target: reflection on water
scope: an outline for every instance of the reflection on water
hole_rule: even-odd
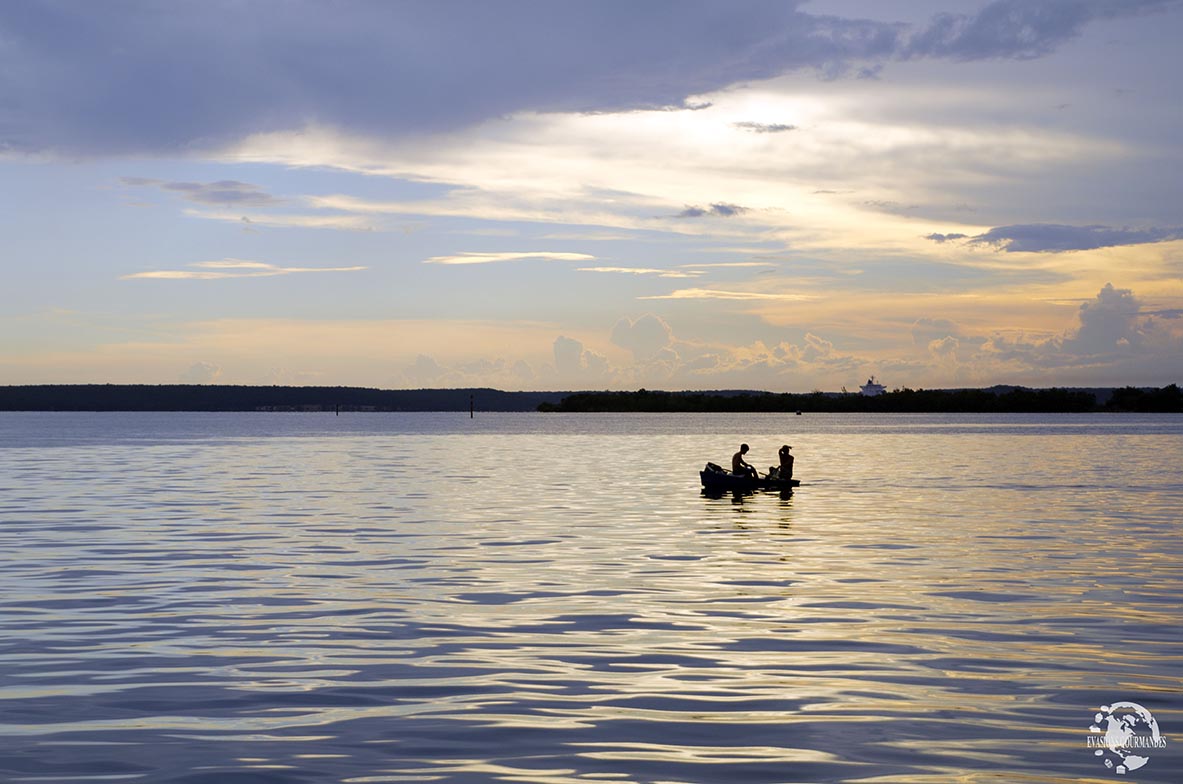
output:
[[[561,417],[487,414],[471,423],[446,416],[175,415],[0,415],[0,619],[0,778],[5,781],[300,782],[458,781],[944,782],[1113,780],[1084,742],[1096,708],[1121,699],[1140,703],[1154,714],[1170,744],[1137,773],[1137,781],[1176,781],[1183,766],[1180,509],[1183,419],[1175,417]],[[704,497],[696,474],[706,460],[721,462],[745,439],[756,465],[769,465],[789,435],[804,485],[794,493]]]

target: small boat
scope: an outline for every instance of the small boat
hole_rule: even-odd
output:
[[[708,463],[706,468],[699,472],[703,488],[708,492],[729,492],[733,491],[746,492],[757,490],[772,490],[781,491],[790,490],[800,485],[800,481],[795,479],[784,480],[765,477],[754,478],[750,476],[732,473],[712,463]]]

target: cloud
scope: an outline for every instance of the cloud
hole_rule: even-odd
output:
[[[913,343],[918,346],[928,346],[931,342],[948,337],[962,338],[966,337],[960,326],[954,322],[947,319],[935,319],[926,317],[918,319],[913,323],[911,331]]]
[[[455,255],[431,257],[422,262],[428,264],[459,265],[481,264],[532,259],[554,261],[593,261],[595,257],[587,254],[558,252],[464,252]]]
[[[644,296],[638,298],[648,300],[677,299],[711,299],[741,301],[778,300],[795,301],[804,301],[817,299],[811,295],[768,292],[751,292],[693,288],[677,290],[668,294]]]
[[[964,61],[990,59],[1031,59],[1048,54],[1064,43],[1079,36],[1087,24],[1095,21],[1136,15],[1178,6],[1176,0],[996,0],[987,4],[974,15],[939,13],[925,29],[911,35],[899,55],[906,58],[935,57]]]
[[[1151,243],[1183,239],[1183,227],[1135,229],[1110,227],[1099,225],[1078,226],[1054,224],[1022,224],[994,228],[969,240],[972,244],[989,244],[1007,252],[1059,252]],[[948,240],[959,235],[945,235]]]
[[[980,363],[999,362],[1003,368],[1029,369],[1041,373],[1054,371],[1059,378],[1074,374],[1091,385],[1107,384],[1154,383],[1164,384],[1175,381],[1183,348],[1183,327],[1174,319],[1161,317],[1156,311],[1146,311],[1142,302],[1130,289],[1121,289],[1107,283],[1094,298],[1083,303],[1077,311],[1077,324],[1057,336],[1030,338],[1022,334],[1011,336],[995,334],[973,358]]]
[[[334,267],[282,267],[267,263],[228,258],[218,261],[199,262],[189,265],[197,269],[185,270],[167,270],[149,271],[124,275],[119,279],[201,279],[205,280],[214,279],[264,277],[304,273],[339,272],[366,271],[366,266]]]
[[[610,112],[695,106],[697,96],[802,69],[815,69],[832,78],[848,72],[875,74],[882,61],[928,57],[961,60],[1038,57],[1079,35],[1089,23],[1174,7],[1172,0],[994,0],[972,15],[943,15],[923,27],[808,13],[802,0],[752,0],[739,10],[708,0],[655,0],[640,6],[627,0],[575,3],[524,0],[506,5],[472,1],[353,2],[345,6],[272,0],[181,0],[163,8],[151,0],[115,3],[0,2],[0,27],[6,34],[0,53],[0,94],[6,98],[0,150],[77,154],[189,153],[220,148],[254,134],[290,131],[317,124],[382,137],[437,133],[525,112]]]
[[[190,384],[209,384],[218,380],[222,374],[222,368],[209,362],[197,362],[180,376],[181,383]]]
[[[610,367],[607,358],[593,351],[585,349],[581,341],[564,336],[558,336],[553,343],[554,365],[560,381],[577,384],[588,383],[602,383],[609,377]]]
[[[829,358],[834,355],[834,344],[831,342],[811,333],[806,333],[805,338],[806,347],[800,352],[801,358],[808,362],[816,362],[821,359]]]
[[[643,276],[651,275],[666,278],[691,278],[701,276],[704,272],[689,270],[674,270],[650,268],[618,267],[580,267],[577,271],[586,272],[613,273],[628,274]]]
[[[756,268],[771,267],[775,268],[776,265],[769,262],[763,262],[752,261],[748,262],[730,262],[708,263],[691,263],[680,265],[680,266],[691,269],[722,268]]]
[[[611,332],[611,342],[632,352],[635,358],[640,361],[653,360],[673,343],[673,332],[669,325],[661,318],[652,314],[645,314],[634,321],[627,318],[618,319]]]
[[[1081,133],[994,125],[990,117],[1000,101],[1013,115],[1013,90],[966,89],[933,97],[914,86],[891,83],[871,89],[848,86],[833,98],[823,85],[791,99],[780,84],[723,94],[718,109],[698,118],[668,114],[641,117],[554,115],[524,115],[489,123],[467,133],[393,142],[365,139],[347,129],[256,136],[226,155],[233,160],[295,166],[325,166],[416,181],[420,185],[396,197],[360,198],[339,193],[306,196],[306,203],[320,210],[369,218],[380,227],[389,215],[416,215],[425,218],[459,217],[468,226],[474,221],[550,222],[573,226],[634,230],[641,241],[656,239],[655,230],[742,244],[765,242],[768,249],[849,248],[856,239],[865,247],[874,233],[896,246],[898,221],[863,213],[858,201],[870,194],[921,205],[926,220],[954,220],[955,207],[934,204],[985,201],[977,194],[964,199],[946,190],[1011,173],[1019,181],[1051,182],[1057,166],[1071,166],[1065,177],[1087,170],[1080,159],[1091,158],[1091,165],[1117,158],[1116,143],[1089,142]],[[817,132],[769,157],[743,143],[726,144],[731,120],[756,100],[774,105],[797,99],[807,121],[830,119]],[[950,99],[966,107],[948,127],[925,127],[932,111]],[[808,197],[817,182],[854,186],[859,197],[823,200]],[[731,219],[710,215],[711,203],[749,206],[748,213]],[[704,214],[697,219],[673,218],[688,207]]]
[[[723,345],[680,340],[665,320],[653,314],[645,314],[637,318],[621,318],[612,326],[610,341],[633,354],[630,362],[614,364],[602,356],[586,349],[581,341],[565,336],[554,339],[554,373],[543,373],[544,380],[562,384],[566,388],[625,388],[650,387],[696,389],[740,388],[803,391],[822,379],[834,389],[870,372],[864,359],[839,349],[832,341],[807,331],[801,341],[769,344],[759,341],[749,345]]]
[[[1142,343],[1143,337],[1139,316],[1143,305],[1130,289],[1116,289],[1110,282],[1099,291],[1096,298],[1081,305],[1078,313],[1079,325],[1075,333],[1065,338],[1060,345],[1061,350],[1077,355],[1091,355],[1104,354],[1127,347],[1136,348]]]
[[[867,200],[862,202],[862,206],[869,209],[890,214],[901,215],[906,215],[919,209],[921,205],[915,204],[905,204],[897,201],[887,200]]]
[[[930,341],[927,346],[928,351],[932,356],[941,360],[955,361],[957,357],[957,352],[960,347],[960,343],[957,338],[951,336],[947,336],[938,340]]]
[[[281,228],[306,228],[372,232],[376,228],[370,219],[361,215],[338,215],[283,213],[254,213],[250,215],[234,212],[203,210],[190,208],[183,211],[186,216],[241,224],[249,231],[257,226]]]
[[[688,388],[741,388],[792,391],[806,391],[820,382],[834,390],[868,373],[867,360],[838,349],[833,342],[807,330],[800,343],[788,342],[769,344],[760,341],[746,346],[706,346],[674,341],[677,358],[669,374],[672,383]]]
[[[719,203],[715,203],[706,208],[697,206],[689,206],[674,217],[683,218],[722,217],[733,217],[748,211],[748,208],[733,204]]]
[[[260,186],[233,180],[225,180],[209,183],[169,181],[137,177],[121,177],[119,181],[125,185],[136,187],[156,187],[162,190],[177,193],[187,200],[204,204],[234,206],[269,206],[282,204],[283,200],[266,193]]]
[[[561,154],[565,159],[559,166],[548,143],[556,139],[540,139],[536,119],[524,123],[531,138],[526,161],[517,147],[506,148],[488,139],[462,142],[456,147],[441,142],[424,151],[413,144],[402,150],[358,150],[355,140],[322,133],[312,134],[318,143],[306,146],[306,134],[272,136],[252,139],[249,146],[233,154],[254,161],[301,166],[329,166],[399,176],[414,170],[414,177],[425,181],[466,182],[468,186],[454,188],[438,198],[409,201],[375,201],[342,194],[305,197],[314,208],[348,213],[353,217],[368,215],[414,215],[426,217],[458,217],[470,220],[497,221],[548,222],[588,228],[607,227],[652,230],[653,199],[641,197],[641,204],[632,204],[638,195],[604,194],[582,186],[587,173],[572,169],[573,164],[585,164],[608,182],[616,179],[617,170],[607,171],[601,160],[581,159],[571,149]],[[583,235],[574,239],[614,239]],[[568,198],[556,198],[555,192],[569,193]],[[355,156],[377,156],[364,161]]]
[[[781,133],[796,130],[798,126],[787,124],[768,124],[751,121],[733,122],[733,127],[745,131],[762,134],[773,133]]]
[[[430,387],[439,384],[441,379],[445,372],[433,357],[419,353],[412,365],[404,371],[404,377],[407,382],[414,386]]]
[[[925,236],[926,239],[942,244],[946,242],[955,240],[966,239],[968,235],[961,233],[949,233],[947,234],[933,233]]]
[[[441,364],[434,356],[419,354],[414,361],[393,376],[396,386],[417,388],[434,387],[452,388],[486,386],[507,389],[520,389],[536,381],[537,374],[526,360],[511,361],[503,358],[489,359],[481,358],[449,364]]]
[[[554,341],[553,350],[556,370],[562,374],[570,374],[579,372],[584,369],[583,358],[583,344],[578,340],[559,335]]]
[[[490,378],[503,378],[512,379],[511,384],[516,387],[532,382],[537,375],[528,362],[521,360],[510,362],[504,359],[499,358],[494,360],[480,359],[460,364],[456,369],[464,375],[466,382],[462,386],[474,386],[478,384],[488,384]]]

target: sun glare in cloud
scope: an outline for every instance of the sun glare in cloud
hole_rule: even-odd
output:
[[[490,221],[545,222],[742,240],[760,236],[800,250],[932,253],[934,249],[916,239],[940,229],[981,233],[991,227],[968,221],[974,206],[950,199],[947,178],[985,187],[1006,175],[1109,159],[1122,153],[1118,147],[1073,132],[980,126],[974,112],[1005,101],[1002,92],[976,86],[963,118],[945,117],[937,127],[923,121],[931,95],[905,86],[843,86],[788,80],[711,95],[707,109],[606,114],[521,114],[488,126],[421,139],[377,141],[322,127],[253,137],[224,152],[227,159],[305,166],[330,166],[451,186],[444,194],[428,200],[388,201],[341,194],[308,196],[305,203],[323,213],[320,220],[371,224],[385,215],[451,216]]]

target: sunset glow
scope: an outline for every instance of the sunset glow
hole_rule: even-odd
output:
[[[1004,3],[948,0],[930,14],[889,19],[887,6],[856,2],[671,4],[636,20],[631,4],[590,4],[544,15],[531,3],[502,5],[493,31],[460,13],[410,13],[409,4],[284,7],[284,21],[253,44],[223,32],[259,24],[269,4],[177,4],[150,36],[115,9],[78,3],[30,14],[37,2],[0,8],[0,95],[0,159],[4,220],[0,374],[3,383],[124,382],[324,383],[392,387],[491,385],[503,388],[840,388],[877,374],[890,386],[1167,384],[1178,380],[1183,352],[1183,126],[1176,40],[1183,27],[1180,2],[1012,3],[1007,28],[985,30],[974,23]],[[546,43],[529,50],[496,44],[496,31]],[[390,57],[413,27],[425,46]],[[711,18],[728,15],[729,40],[716,40]],[[153,93],[151,72],[169,73],[166,94]],[[201,60],[215,50],[237,65]]]

